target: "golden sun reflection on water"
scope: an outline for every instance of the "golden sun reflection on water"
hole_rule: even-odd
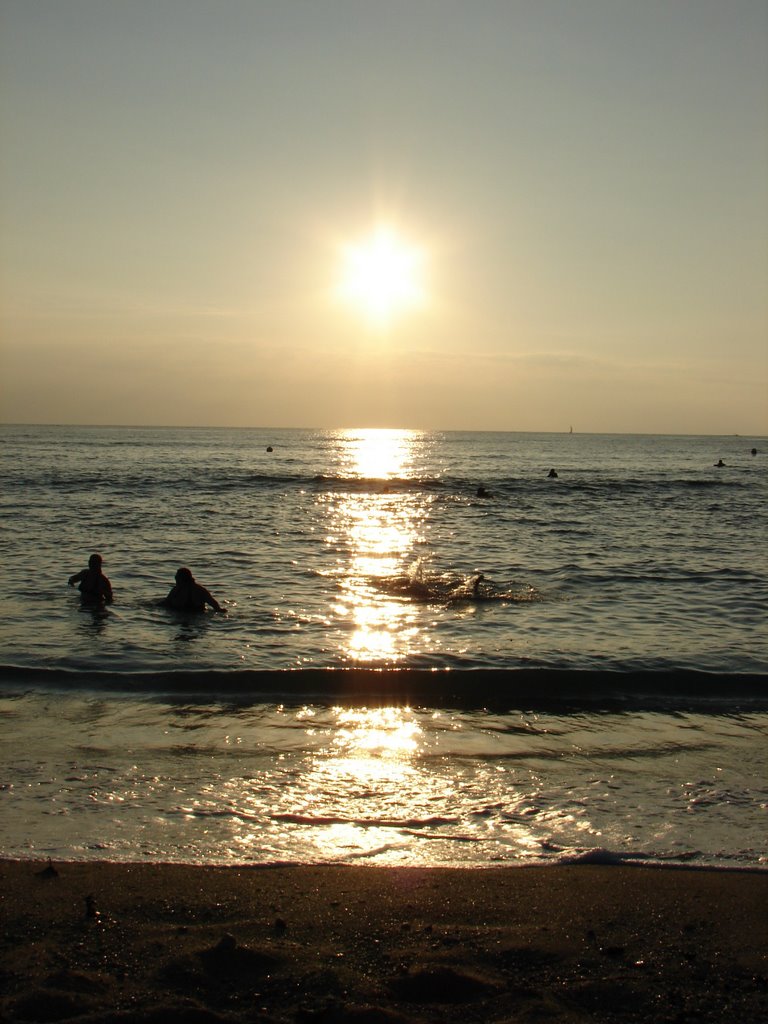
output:
[[[428,502],[416,493],[397,485],[412,472],[415,444],[421,434],[408,430],[372,429],[344,432],[348,441],[340,469],[341,477],[371,482],[364,490],[353,489],[340,496],[333,513],[334,533],[347,542],[348,554],[339,581],[342,595],[334,611],[351,626],[344,633],[344,653],[350,660],[361,663],[394,663],[402,660],[415,648],[420,632],[416,612],[407,602],[386,592],[386,579],[404,574],[415,557],[415,548],[420,538],[420,530],[428,513]]]
[[[487,763],[465,764],[466,750],[499,746],[497,733],[490,738],[470,727],[466,737],[463,717],[406,706],[338,707],[328,708],[304,708],[296,717],[305,727],[312,749],[299,791],[293,797],[284,819],[300,827],[312,856],[327,861],[374,858],[378,864],[418,863],[425,866],[451,862],[458,863],[479,844],[485,844],[503,859],[512,848],[520,856],[535,859],[541,854],[542,832],[535,782],[524,789],[516,786],[507,766],[491,760]],[[504,734],[506,746],[516,749],[530,741],[516,733]]]
[[[324,814],[325,820],[322,828],[317,828],[312,837],[322,858],[364,856],[385,848],[394,849],[407,845],[398,832],[406,824],[413,795],[421,792],[420,780],[419,753],[425,735],[410,707],[391,707],[374,708],[333,708],[331,726],[314,762],[307,782]]]
[[[375,708],[332,708],[333,724],[327,733],[327,743],[321,748],[319,757],[315,763],[315,771],[323,780],[319,788],[339,793],[347,791],[349,786],[358,787],[384,782],[397,783],[418,774],[417,760],[424,733],[410,707],[393,707]]]
[[[410,716],[410,708],[384,707],[375,709],[337,708],[337,720],[340,727],[333,741],[335,747],[344,751],[372,754],[387,758],[399,758],[417,751],[422,729]]]
[[[345,452],[346,456],[343,468],[352,475],[368,479],[372,478],[385,480],[400,476],[410,467],[413,459],[413,442],[420,436],[419,432],[402,429],[378,429],[350,430],[342,432],[342,437],[348,440]]]

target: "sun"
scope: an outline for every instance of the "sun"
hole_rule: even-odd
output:
[[[423,284],[424,255],[422,251],[401,238],[389,227],[377,227],[367,239],[343,248],[340,294],[348,302],[360,310],[375,326],[387,326],[397,316],[421,306],[425,299]]]

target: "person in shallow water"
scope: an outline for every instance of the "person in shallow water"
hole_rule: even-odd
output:
[[[68,581],[69,586],[74,586],[78,583],[83,603],[92,604],[111,604],[113,600],[113,594],[110,580],[102,573],[102,556],[96,552],[90,556],[88,567],[71,576]]]
[[[176,583],[162,603],[166,606],[178,611],[191,612],[204,612],[206,605],[211,606],[217,613],[223,610],[207,589],[195,581],[191,571],[185,567],[181,567],[176,573]]]

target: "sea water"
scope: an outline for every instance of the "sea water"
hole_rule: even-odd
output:
[[[768,865],[767,515],[768,443],[760,438],[389,431],[231,430],[16,426],[1,428],[0,529],[4,614],[0,627],[0,855],[239,863],[346,861],[473,865],[593,858],[752,866]],[[185,564],[225,607],[224,615],[182,616],[158,605]],[[66,580],[100,551],[116,597],[109,608],[85,608]],[[431,678],[429,687],[404,684],[397,699],[381,702],[381,680]],[[337,680],[355,680],[341,698]]]

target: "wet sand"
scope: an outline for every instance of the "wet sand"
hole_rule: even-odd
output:
[[[768,1020],[768,873],[587,865],[472,870],[330,866],[233,868],[65,863],[0,861],[0,1021],[76,1021],[80,1024],[217,1024],[221,1022],[290,1022],[294,1024],[393,1024],[397,1022],[541,1024],[548,1022],[646,1022],[676,1024],[723,1021],[751,1024]]]

